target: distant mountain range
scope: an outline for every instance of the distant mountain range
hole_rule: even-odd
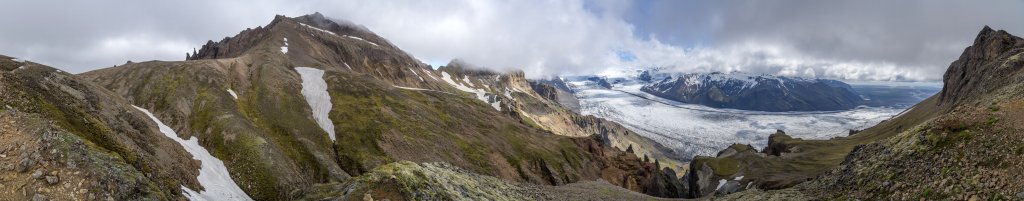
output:
[[[641,90],[647,93],[668,99],[685,103],[698,104],[718,108],[730,108],[748,110],[781,112],[779,111],[824,111],[852,109],[858,106],[864,101],[858,93],[849,85],[840,81],[824,79],[809,79],[794,77],[749,74],[736,72],[730,73],[698,73],[670,76],[643,86]],[[643,79],[652,79],[648,72],[644,70],[639,77]]]

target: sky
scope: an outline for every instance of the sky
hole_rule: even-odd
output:
[[[880,0],[703,1],[537,0],[391,0],[357,1],[201,0],[155,1],[114,0],[74,1],[33,0],[4,2],[5,11],[0,14],[0,54],[27,59],[77,73],[122,64],[127,61],[182,60],[186,53],[210,40],[217,41],[249,28],[265,25],[277,14],[296,16],[319,12],[331,18],[347,20],[365,26],[422,61],[437,66],[456,58],[487,68],[498,70],[523,70],[530,77],[597,74],[628,69],[659,68],[674,72],[746,72],[850,80],[881,81],[939,81],[948,66],[973,40],[985,24],[1018,35],[1024,34],[1024,1]]]

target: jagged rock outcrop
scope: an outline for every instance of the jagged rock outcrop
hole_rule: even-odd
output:
[[[638,75],[637,79],[645,82],[649,82],[653,81],[653,78],[649,70],[644,70]]]
[[[686,103],[699,104],[711,107],[764,111],[822,111],[851,109],[860,105],[863,100],[850,86],[839,81],[822,79],[809,79],[764,75],[757,75],[738,73],[711,73],[707,74],[689,74],[667,78],[644,86],[640,89],[647,93],[668,99]]]
[[[1016,67],[1020,66],[1020,55],[1024,50],[1024,39],[1010,34],[1002,30],[997,31],[985,26],[979,33],[971,46],[966,48],[961,56],[949,66],[943,77],[944,85],[942,90],[939,94],[939,100],[942,105],[949,105],[956,104],[966,99],[979,98],[981,94],[989,93],[998,88],[1023,81],[1018,79],[1010,79],[1020,71]]]

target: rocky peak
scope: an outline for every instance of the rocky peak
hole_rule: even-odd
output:
[[[967,47],[959,58],[951,64],[944,75],[944,87],[939,96],[939,104],[949,106],[966,99],[973,98],[978,95],[988,92],[998,86],[1004,86],[1014,81],[1013,77],[1019,76],[1021,64],[1021,54],[1024,50],[1024,40],[1003,30],[996,31],[986,25],[979,33],[971,46]]]

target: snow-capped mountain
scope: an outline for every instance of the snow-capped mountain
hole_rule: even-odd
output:
[[[644,86],[640,90],[657,96],[681,102],[705,105],[709,107],[764,111],[822,111],[851,109],[857,107],[863,100],[849,85],[840,81],[824,79],[812,79],[767,75],[763,74],[759,75],[736,72],[730,73],[694,73],[667,77]]]

